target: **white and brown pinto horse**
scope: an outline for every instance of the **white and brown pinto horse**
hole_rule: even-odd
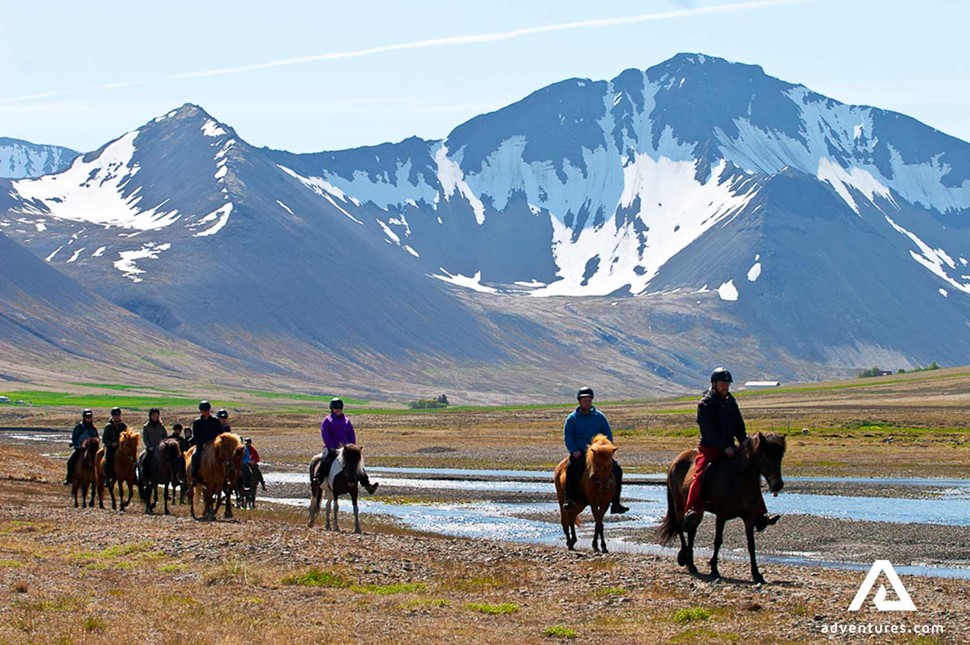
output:
[[[309,465],[309,474],[312,494],[309,511],[308,526],[312,526],[320,509],[322,498],[326,495],[326,529],[330,530],[330,522],[331,502],[333,507],[333,530],[339,531],[337,522],[338,504],[338,496],[346,494],[350,496],[353,508],[355,528],[356,533],[361,533],[358,504],[358,483],[361,476],[365,474],[362,448],[352,444],[340,447],[322,486],[317,472],[323,459],[322,453],[314,456]]]

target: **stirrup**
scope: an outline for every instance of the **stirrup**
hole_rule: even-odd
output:
[[[575,509],[577,505],[572,499],[566,498],[561,506],[565,510],[570,511]]]
[[[764,531],[769,526],[774,525],[780,518],[779,514],[771,515],[766,514],[755,518],[755,529],[759,532]]]
[[[700,523],[703,517],[702,513],[693,509],[689,509],[685,514],[683,519],[683,523],[685,527],[692,527],[696,528]]]
[[[365,485],[365,488],[369,494],[373,494],[377,489],[379,485],[379,483],[372,483],[374,484],[369,484]]]

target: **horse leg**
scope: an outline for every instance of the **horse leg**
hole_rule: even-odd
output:
[[[94,508],[95,499],[96,495],[96,486],[92,481],[91,486],[91,493],[89,502],[88,507]]]
[[[164,485],[164,500],[163,504],[164,506],[164,515],[171,515],[168,504],[169,500],[169,483],[167,480]],[[173,490],[174,493],[174,487]]]
[[[765,580],[759,571],[756,559],[754,528],[754,518],[745,518],[745,528],[748,550],[750,558],[752,578],[756,584],[764,584]]]
[[[114,492],[114,486],[115,482],[110,480],[108,482],[108,489],[111,497],[112,503],[112,510],[117,510],[116,500]]]
[[[575,538],[570,536],[570,530],[572,527],[572,520],[570,512],[561,508],[560,511],[562,527],[565,535],[568,550],[574,550]]]
[[[709,581],[720,580],[720,576],[717,565],[719,553],[723,540],[723,532],[726,520],[719,516],[716,516],[716,525],[713,552],[710,562],[710,568]]]
[[[340,530],[338,526],[338,515],[339,499],[337,494],[333,494],[333,523],[335,532],[339,532]]]
[[[317,482],[313,481],[311,483],[311,497],[308,515],[308,527],[312,527],[315,521],[315,519],[320,509],[322,491],[320,486]]]
[[[79,507],[78,498],[79,484],[75,478],[72,484],[72,494],[74,501],[74,507],[77,508]]]
[[[362,533],[359,521],[358,500],[358,492],[356,489],[351,492],[351,497],[354,515],[355,533],[360,534]]]
[[[698,571],[694,563],[693,550],[697,528],[695,525],[687,528],[687,542],[685,558],[685,563],[689,573],[692,575],[698,575]]]
[[[326,530],[331,530],[331,515],[332,499],[332,495],[331,491],[327,490],[325,494],[326,494],[326,505],[325,509],[326,525]]]
[[[232,492],[231,487],[225,487],[225,512],[224,516],[226,519],[230,519],[233,517],[231,503]]]
[[[122,505],[122,511],[130,504],[133,494],[133,486],[131,480],[127,480],[126,482],[119,483],[119,497],[123,493],[123,489],[124,483],[127,483],[127,491],[128,489],[127,497],[124,501]]]

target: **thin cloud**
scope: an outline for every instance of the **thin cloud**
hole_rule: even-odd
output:
[[[648,14],[610,18],[603,18],[532,27],[500,32],[446,37],[386,45],[354,50],[288,58],[261,63],[175,74],[149,80],[99,84],[90,87],[53,91],[0,99],[0,103],[22,102],[86,92],[125,88],[163,81],[171,81],[229,75],[259,70],[324,61],[359,58],[384,54],[392,52],[456,45],[464,45],[499,42],[533,35],[563,31],[604,28],[706,15],[731,13],[818,1],[814,0],[754,0],[756,1],[675,10]]]

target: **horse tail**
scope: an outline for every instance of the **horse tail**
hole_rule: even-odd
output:
[[[657,535],[660,542],[665,545],[670,543],[674,537],[678,535],[682,529],[678,521],[672,493],[670,487],[670,483],[668,480],[667,493],[667,512],[662,522],[657,529]]]

